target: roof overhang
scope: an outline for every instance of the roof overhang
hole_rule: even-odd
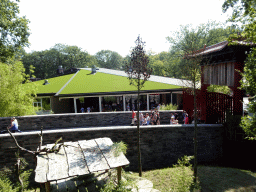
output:
[[[122,92],[106,92],[92,93],[74,94],[63,94],[57,95],[53,94],[49,95],[45,94],[38,94],[38,97],[48,96],[52,96],[62,98],[69,98],[86,97],[92,97],[109,96],[126,95],[134,95],[138,93],[137,91],[126,91]],[[172,89],[154,90],[146,90],[140,91],[140,95],[152,94],[163,93],[161,94],[167,93],[176,92],[174,93],[181,92],[182,92],[182,88],[177,88],[179,89]]]

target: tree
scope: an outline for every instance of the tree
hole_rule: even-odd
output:
[[[36,94],[36,85],[28,82],[27,75],[25,74],[25,70],[22,63],[19,60],[14,62],[10,62],[11,64],[0,63],[0,117],[18,116],[35,114],[35,109],[33,105],[34,98]]]
[[[56,72],[58,66],[62,66],[64,69],[77,68],[81,67],[82,68],[87,66],[90,67],[98,63],[97,62],[95,58],[95,57],[90,55],[77,46],[71,46],[60,44],[56,44],[55,46],[48,50],[41,51],[37,51],[23,55],[22,60],[26,69],[27,74],[29,71],[29,66],[32,65],[35,67],[35,76],[42,79],[54,77],[57,75]]]
[[[203,38],[207,38],[207,34],[206,31],[209,31],[209,26],[205,25],[201,25],[196,28],[190,28],[187,26],[183,27],[181,32],[175,33],[174,37],[168,37],[169,41],[172,43],[172,47],[180,54],[180,66],[182,66],[182,77],[184,78],[183,83],[186,91],[192,94],[194,98],[193,102],[194,106],[194,139],[193,137],[194,143],[194,183],[197,184],[197,150],[198,146],[197,135],[198,130],[197,123],[198,116],[197,101],[197,95],[200,88],[200,83],[202,71],[201,68],[201,64],[203,57],[198,53],[204,50],[206,46],[201,43],[204,42],[208,42]],[[203,28],[206,27],[208,28]]]
[[[150,55],[149,58],[149,65],[152,69],[152,73],[153,75],[164,76],[166,75],[166,67],[164,66],[167,66],[168,58],[168,53],[166,52],[161,52],[161,53],[154,55]]]
[[[121,69],[121,68],[123,64],[123,59],[121,55],[120,55],[116,52],[108,50],[102,50],[98,52],[97,52],[95,56],[97,60],[100,67],[111,69]]]
[[[0,61],[2,62],[6,62],[8,58],[9,58],[13,57],[18,50],[25,46],[28,46],[29,42],[28,43],[28,38],[30,34],[28,26],[29,20],[28,20],[23,16],[24,17],[19,17],[19,8],[16,2],[14,2],[10,0],[1,0],[0,7],[0,13],[1,17],[0,22]]]
[[[139,113],[140,93],[141,90],[144,86],[145,82],[149,79],[152,72],[152,70],[148,65],[149,61],[148,57],[145,52],[144,48],[144,44],[145,44],[140,37],[141,36],[138,36],[136,42],[135,40],[136,45],[135,48],[133,48],[130,59],[130,63],[127,63],[125,72],[127,73],[130,84],[131,85],[135,86],[137,89],[137,93],[138,97],[137,102],[137,139],[138,157],[138,161],[139,175],[141,178],[142,174],[141,156],[140,145],[140,130]]]
[[[205,45],[209,46],[220,42],[228,40],[229,36],[234,33],[241,32],[240,28],[233,26],[225,26],[224,24],[213,22],[209,22],[205,24],[200,24],[199,26],[193,27],[190,25],[180,26],[180,31],[174,31],[171,36],[169,36],[166,38],[171,44],[169,55],[168,64],[166,67],[167,76],[183,79],[184,78],[183,73],[183,63],[182,58],[184,54],[184,50],[190,49],[191,42],[190,44],[191,39],[194,39],[196,45],[197,44],[200,49]]]
[[[256,2],[253,0],[225,0],[222,7],[224,12],[231,8],[233,12],[229,20],[236,24],[241,23],[243,29],[242,33],[230,36],[229,40],[235,43],[238,42],[233,40],[241,40],[249,42],[249,44],[256,43],[256,32],[255,30],[256,26],[256,22],[255,18],[256,14]],[[248,54],[246,59],[244,68],[243,79],[241,82],[241,88],[245,90],[250,96],[248,112],[252,114],[252,116],[247,115],[242,117],[241,126],[249,138],[256,139],[256,114],[255,116],[256,110],[256,69],[255,65],[256,59],[256,48],[251,48],[251,50]]]

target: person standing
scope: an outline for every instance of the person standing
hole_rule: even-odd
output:
[[[146,113],[146,117],[147,125],[151,124],[150,123],[150,117],[148,113]]]
[[[174,121],[175,117],[172,112],[171,115],[170,124],[174,124]]]
[[[157,109],[157,111],[159,111],[161,107],[161,104],[158,104]]]
[[[147,120],[146,116],[143,116],[143,120],[142,125],[147,125]]]
[[[82,114],[83,112],[84,114],[84,108],[82,106],[80,110]]]
[[[158,111],[157,114],[157,120],[156,121],[157,125],[160,125],[160,115]]]
[[[152,119],[152,125],[156,125],[157,123],[157,112],[155,111],[152,116],[154,116],[150,119]]]
[[[132,110],[132,125],[134,125],[136,120],[136,114],[134,110]]]
[[[89,114],[91,109],[89,108],[91,107],[87,107],[87,111]]]
[[[141,112],[139,117],[140,123],[141,126],[144,120],[144,116],[142,112]]]
[[[189,124],[189,120],[188,115],[187,113],[185,119],[185,124]]]
[[[130,107],[128,102],[127,109],[127,111],[130,111]]]

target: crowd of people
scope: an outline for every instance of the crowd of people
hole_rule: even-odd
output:
[[[151,110],[151,111],[150,115],[149,113],[145,113],[145,114],[144,116],[142,112],[140,112],[139,117],[139,121],[140,125],[160,125],[160,116],[159,111],[155,110]],[[134,110],[132,110],[132,125],[136,124],[137,120],[136,114]]]
[[[156,108],[155,110],[151,110],[151,112],[150,114],[148,113],[143,114],[143,112],[140,112],[139,117],[139,124],[142,125],[160,125],[160,115],[158,110]],[[179,124],[179,119],[178,113],[171,113],[170,118],[170,124]],[[136,125],[137,121],[136,111],[132,110],[132,125]],[[183,112],[182,117],[183,115],[183,120],[184,124],[189,124],[189,118],[187,113],[185,112]]]

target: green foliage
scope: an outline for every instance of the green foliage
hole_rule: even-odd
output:
[[[244,30],[241,34],[237,35],[231,36],[229,40],[235,43],[240,40],[246,41],[250,43],[256,43],[256,23],[255,19],[256,15],[256,2],[253,0],[225,0],[222,7],[224,12],[231,8],[233,12],[229,20],[235,23],[235,24],[239,23],[243,24],[242,26]],[[247,135],[249,139],[256,137],[256,132],[255,128],[256,122],[256,115],[255,117],[256,109],[256,102],[255,98],[256,94],[256,69],[255,65],[256,59],[256,48],[252,48],[248,55],[246,60],[244,69],[243,78],[241,82],[241,88],[245,90],[246,92],[250,94],[249,106],[248,111],[254,115],[248,116],[243,117],[240,125],[244,130]]]
[[[249,116],[249,115],[242,117],[241,123],[240,124],[243,129],[244,130],[246,134],[248,139],[252,140],[256,140],[256,118],[254,113],[253,116]]]
[[[123,65],[123,59],[121,55],[120,55],[116,52],[108,50],[102,50],[98,52],[97,52],[95,56],[96,59],[100,67],[104,68],[113,69],[121,69],[121,68]]]
[[[7,178],[0,178],[0,191],[5,192],[15,192],[19,190],[17,188],[13,188],[13,185],[11,181]]]
[[[149,78],[152,72],[152,70],[149,65],[149,58],[146,54],[144,47],[145,42],[142,42],[142,40],[139,35],[136,40],[136,45],[133,49],[130,58],[130,63],[127,63],[125,72],[127,73],[129,81],[130,81],[130,85],[132,85],[136,87],[138,91],[138,95],[140,91],[143,88],[145,83]]]
[[[22,63],[18,61],[9,61],[11,64],[0,63],[0,117],[20,116],[24,115],[28,115],[35,114],[35,110],[33,106],[34,96],[36,95],[37,85],[29,82],[25,73],[25,70]]]
[[[226,94],[228,95],[231,94],[231,91],[229,87],[228,86],[216,85],[211,85],[207,87],[207,91],[210,92],[214,92]]]
[[[193,27],[192,25],[188,25],[180,26],[179,30],[172,33],[172,35],[165,38],[170,42],[171,46],[169,54],[168,65],[166,65],[166,70],[167,76],[176,78],[183,79],[193,80],[196,76],[190,77],[189,74],[192,74],[190,69],[187,67],[193,68],[198,70],[193,72],[197,72],[200,71],[200,66],[196,67],[190,62],[189,66],[187,61],[183,59],[185,54],[191,54],[193,51],[202,49],[205,45],[208,46],[218,43],[222,41],[228,40],[229,35],[234,33],[241,32],[241,30],[237,28],[233,27],[228,27],[221,23],[213,22],[209,22],[204,24],[200,24],[199,26]]]
[[[112,102],[116,102],[116,97],[112,96],[106,96],[108,97],[104,97],[104,99],[107,103]]]
[[[246,23],[253,21],[256,15],[256,2],[253,0],[225,0],[225,1],[222,6],[223,12],[225,12],[230,8],[232,8],[232,15],[229,19],[229,21],[235,22],[239,22]]]
[[[116,184],[113,180],[112,178],[111,180],[110,180],[105,184],[103,188],[100,189],[100,192],[131,192],[132,190],[133,189],[129,188],[129,183],[125,182],[126,181],[121,181],[119,185]]]
[[[164,105],[166,106],[161,105],[160,110],[177,110],[178,106],[179,105],[175,105],[174,103],[174,105],[170,103],[171,104]]]
[[[42,106],[44,110],[51,110],[50,102],[50,98],[42,98]]]
[[[194,177],[191,173],[192,166],[190,162],[194,157],[195,156],[186,156],[185,154],[185,156],[179,159],[178,160],[178,164],[172,166],[178,170],[175,172],[174,181],[171,181],[177,183],[177,185],[173,185],[175,186],[169,191],[181,191],[179,192],[189,191],[195,189],[199,189],[199,183],[194,184],[193,181]]]
[[[169,57],[167,52],[162,52],[156,55],[150,55],[149,58],[149,65],[152,69],[152,74],[155,75],[161,76],[165,76],[167,75],[166,70],[166,66],[168,66],[168,59]]]
[[[1,17],[0,22],[0,38],[1,36],[0,45],[0,62],[6,62],[8,58],[12,58],[15,54],[17,52],[24,46],[28,46],[29,42],[28,43],[28,38],[30,34],[28,26],[29,20],[26,19],[25,16],[21,17],[19,15],[19,9],[18,5],[15,1],[7,0],[1,0],[0,5],[0,13]]]
[[[31,53],[24,54],[22,58],[22,62],[23,62],[26,69],[27,75],[29,72],[29,68],[31,65],[35,67],[35,76],[38,78],[44,79],[57,76],[57,70],[59,66],[62,66],[64,70],[66,70],[72,68],[79,68],[90,67],[93,65],[97,65],[97,61],[94,56],[89,55],[87,52],[82,50],[82,48],[76,46],[72,46],[61,44],[56,44],[55,46],[48,50],[40,51],[35,51]]]
[[[28,165],[24,158],[19,157],[19,155],[20,154],[16,153],[16,156],[20,166],[19,165],[19,170],[17,167],[17,163],[14,170],[10,170],[9,168],[3,168],[0,172],[0,191],[6,192],[5,191],[15,192],[26,191],[31,191],[28,189],[29,185],[29,178],[32,172],[32,169],[28,170],[26,170],[26,166]],[[23,187],[19,181],[19,177],[22,181]]]
[[[119,143],[115,142],[112,146],[112,150],[114,150],[114,155],[117,156],[122,152],[125,156],[127,152],[127,144],[126,144],[122,141],[118,142]]]

